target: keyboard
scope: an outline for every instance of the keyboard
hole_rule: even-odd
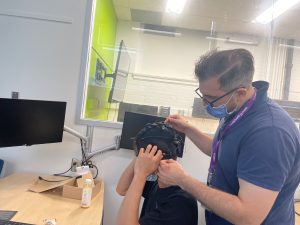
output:
[[[33,225],[35,224],[30,224],[26,223],[18,222],[6,220],[1,220],[0,218],[0,225]]]

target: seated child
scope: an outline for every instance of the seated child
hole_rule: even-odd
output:
[[[148,176],[156,171],[162,159],[172,159],[176,160],[177,156],[182,156],[183,142],[177,132],[168,125],[162,122],[147,124],[137,135],[135,140],[137,149],[139,149],[138,156],[133,159],[120,178],[116,190],[120,195],[125,196],[117,216],[117,225],[196,225],[198,221],[198,217],[197,202],[195,198],[177,186],[169,186],[150,176],[152,181],[147,180]],[[139,214],[139,208],[141,197],[145,197],[140,217]]]

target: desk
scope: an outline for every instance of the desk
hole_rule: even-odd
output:
[[[0,179],[0,210],[14,210],[19,212],[11,219],[14,221],[32,223],[38,225],[43,225],[43,219],[50,218],[57,218],[57,225],[100,225],[102,220],[104,188],[104,183],[101,184],[101,190],[99,194],[93,198],[91,206],[88,208],[80,208],[80,200],[71,199],[62,197],[60,191],[49,191],[41,193],[35,193],[26,190],[37,180],[38,176],[37,174],[23,173],[17,173],[10,176]]]

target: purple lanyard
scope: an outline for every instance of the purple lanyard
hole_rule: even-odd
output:
[[[254,93],[253,95],[246,104],[243,108],[243,109],[239,111],[224,129],[224,130],[222,133],[222,135],[218,135],[218,137],[213,141],[212,146],[212,152],[210,164],[208,181],[210,183],[212,176],[212,174],[214,174],[217,161],[218,154],[219,148],[221,142],[224,137],[228,132],[244,115],[244,114],[250,110],[254,103],[256,98],[256,89],[254,89]]]

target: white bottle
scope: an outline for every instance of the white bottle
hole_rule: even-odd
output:
[[[87,208],[88,207],[91,205],[92,189],[92,180],[90,179],[86,179],[84,185],[82,193],[82,196],[81,207]]]

